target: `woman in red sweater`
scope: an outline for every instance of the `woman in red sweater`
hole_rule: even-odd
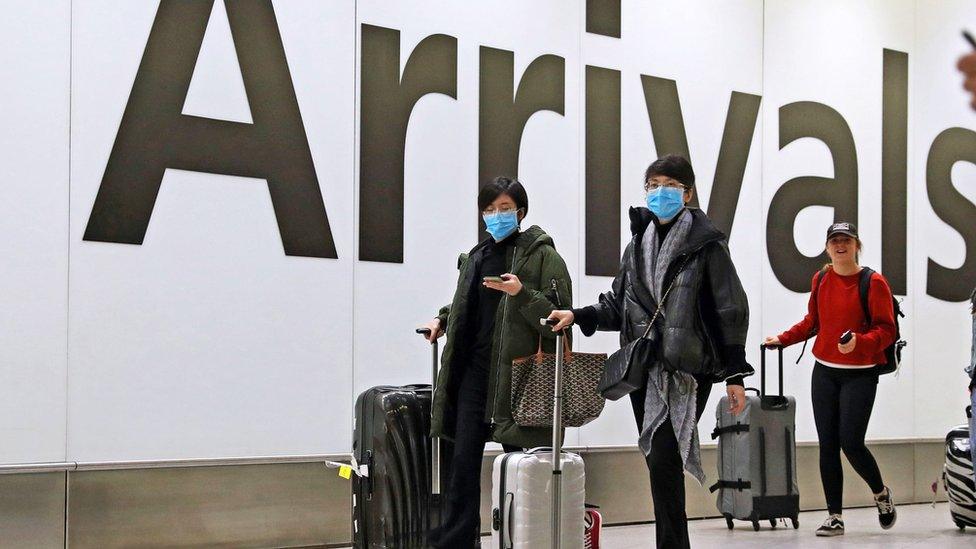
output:
[[[816,360],[812,375],[811,396],[820,449],[820,470],[829,516],[816,532],[819,537],[841,535],[845,532],[842,517],[843,474],[840,457],[841,449],[855,470],[869,485],[874,495],[882,528],[891,528],[897,518],[890,490],[885,485],[875,459],[865,444],[865,435],[875,399],[879,375],[876,366],[886,362],[884,350],[895,341],[896,333],[891,290],[885,278],[877,273],[871,274],[868,296],[869,320],[865,316],[858,291],[862,268],[857,262],[862,247],[855,226],[849,223],[835,223],[828,228],[826,249],[832,262],[813,276],[808,311],[804,319],[779,336],[765,338],[766,345],[788,346],[818,335],[812,351]],[[843,337],[849,330],[851,334],[848,341]]]

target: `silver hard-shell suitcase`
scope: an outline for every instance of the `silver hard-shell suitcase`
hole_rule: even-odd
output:
[[[536,448],[528,451],[502,454],[494,460],[492,475],[492,548],[505,549],[541,549],[547,547],[555,549],[583,549],[585,524],[585,476],[583,460],[579,455],[562,451],[562,428],[561,424],[563,345],[559,333],[556,342],[556,369],[555,373],[553,443],[551,448]],[[548,324],[547,319],[542,319],[542,324]]]
[[[794,528],[798,528],[799,498],[795,458],[795,423],[796,403],[793,396],[783,396],[783,349],[778,346],[779,380],[779,395],[766,395],[765,387],[767,346],[761,347],[761,390],[747,389],[758,394],[746,396],[746,408],[736,417],[729,410],[728,396],[722,398],[716,411],[717,425],[711,436],[718,439],[718,467],[719,481],[709,489],[713,492],[718,491],[717,508],[725,518],[729,529],[733,529],[733,519],[750,521],[756,531],[760,529],[760,521],[769,521],[774,528],[778,518],[790,518]]]

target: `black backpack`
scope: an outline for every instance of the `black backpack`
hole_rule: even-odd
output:
[[[877,366],[880,375],[888,374],[897,371],[900,365],[902,350],[908,343],[901,338],[899,317],[905,317],[898,300],[892,297],[892,302],[896,332],[895,341],[884,350],[886,363]],[[871,320],[868,297],[871,278],[875,271],[864,266],[860,272],[859,283],[859,293],[861,305],[867,324],[871,324]],[[816,300],[826,269],[818,272],[814,290],[813,300]],[[810,337],[817,333],[816,327]]]

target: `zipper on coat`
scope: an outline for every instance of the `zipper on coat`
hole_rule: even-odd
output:
[[[551,287],[554,293],[555,298],[557,307],[561,308],[562,306],[561,301],[558,290],[556,278],[551,278]]]
[[[499,339],[499,347],[497,351],[496,370],[494,389],[494,393],[497,394],[500,375],[501,352],[502,342],[501,336]],[[509,298],[510,296],[506,293],[503,299],[504,303],[502,317],[502,327],[504,324],[504,320],[507,316],[507,309]],[[492,395],[492,400],[491,404],[492,410],[490,424],[495,425],[495,417],[494,415],[496,407],[494,400],[496,395]],[[518,247],[514,245],[512,263],[509,272],[513,274],[515,262],[517,255]],[[495,327],[497,330],[499,325],[497,322]]]

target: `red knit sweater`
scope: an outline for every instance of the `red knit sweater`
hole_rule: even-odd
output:
[[[812,292],[808,307],[808,312],[804,319],[778,337],[784,347],[806,340],[819,323],[819,331],[812,351],[815,359],[837,365],[854,366],[866,366],[885,363],[884,349],[894,342],[896,335],[891,290],[885,278],[876,272],[872,275],[868,297],[868,303],[872,321],[870,327],[865,319],[859,296],[859,274],[841,276],[830,269],[824,274],[815,302]],[[838,350],[838,339],[846,330],[851,330],[856,334],[857,342],[853,351],[845,355]],[[815,289],[817,278],[815,273],[811,282],[811,292]]]

